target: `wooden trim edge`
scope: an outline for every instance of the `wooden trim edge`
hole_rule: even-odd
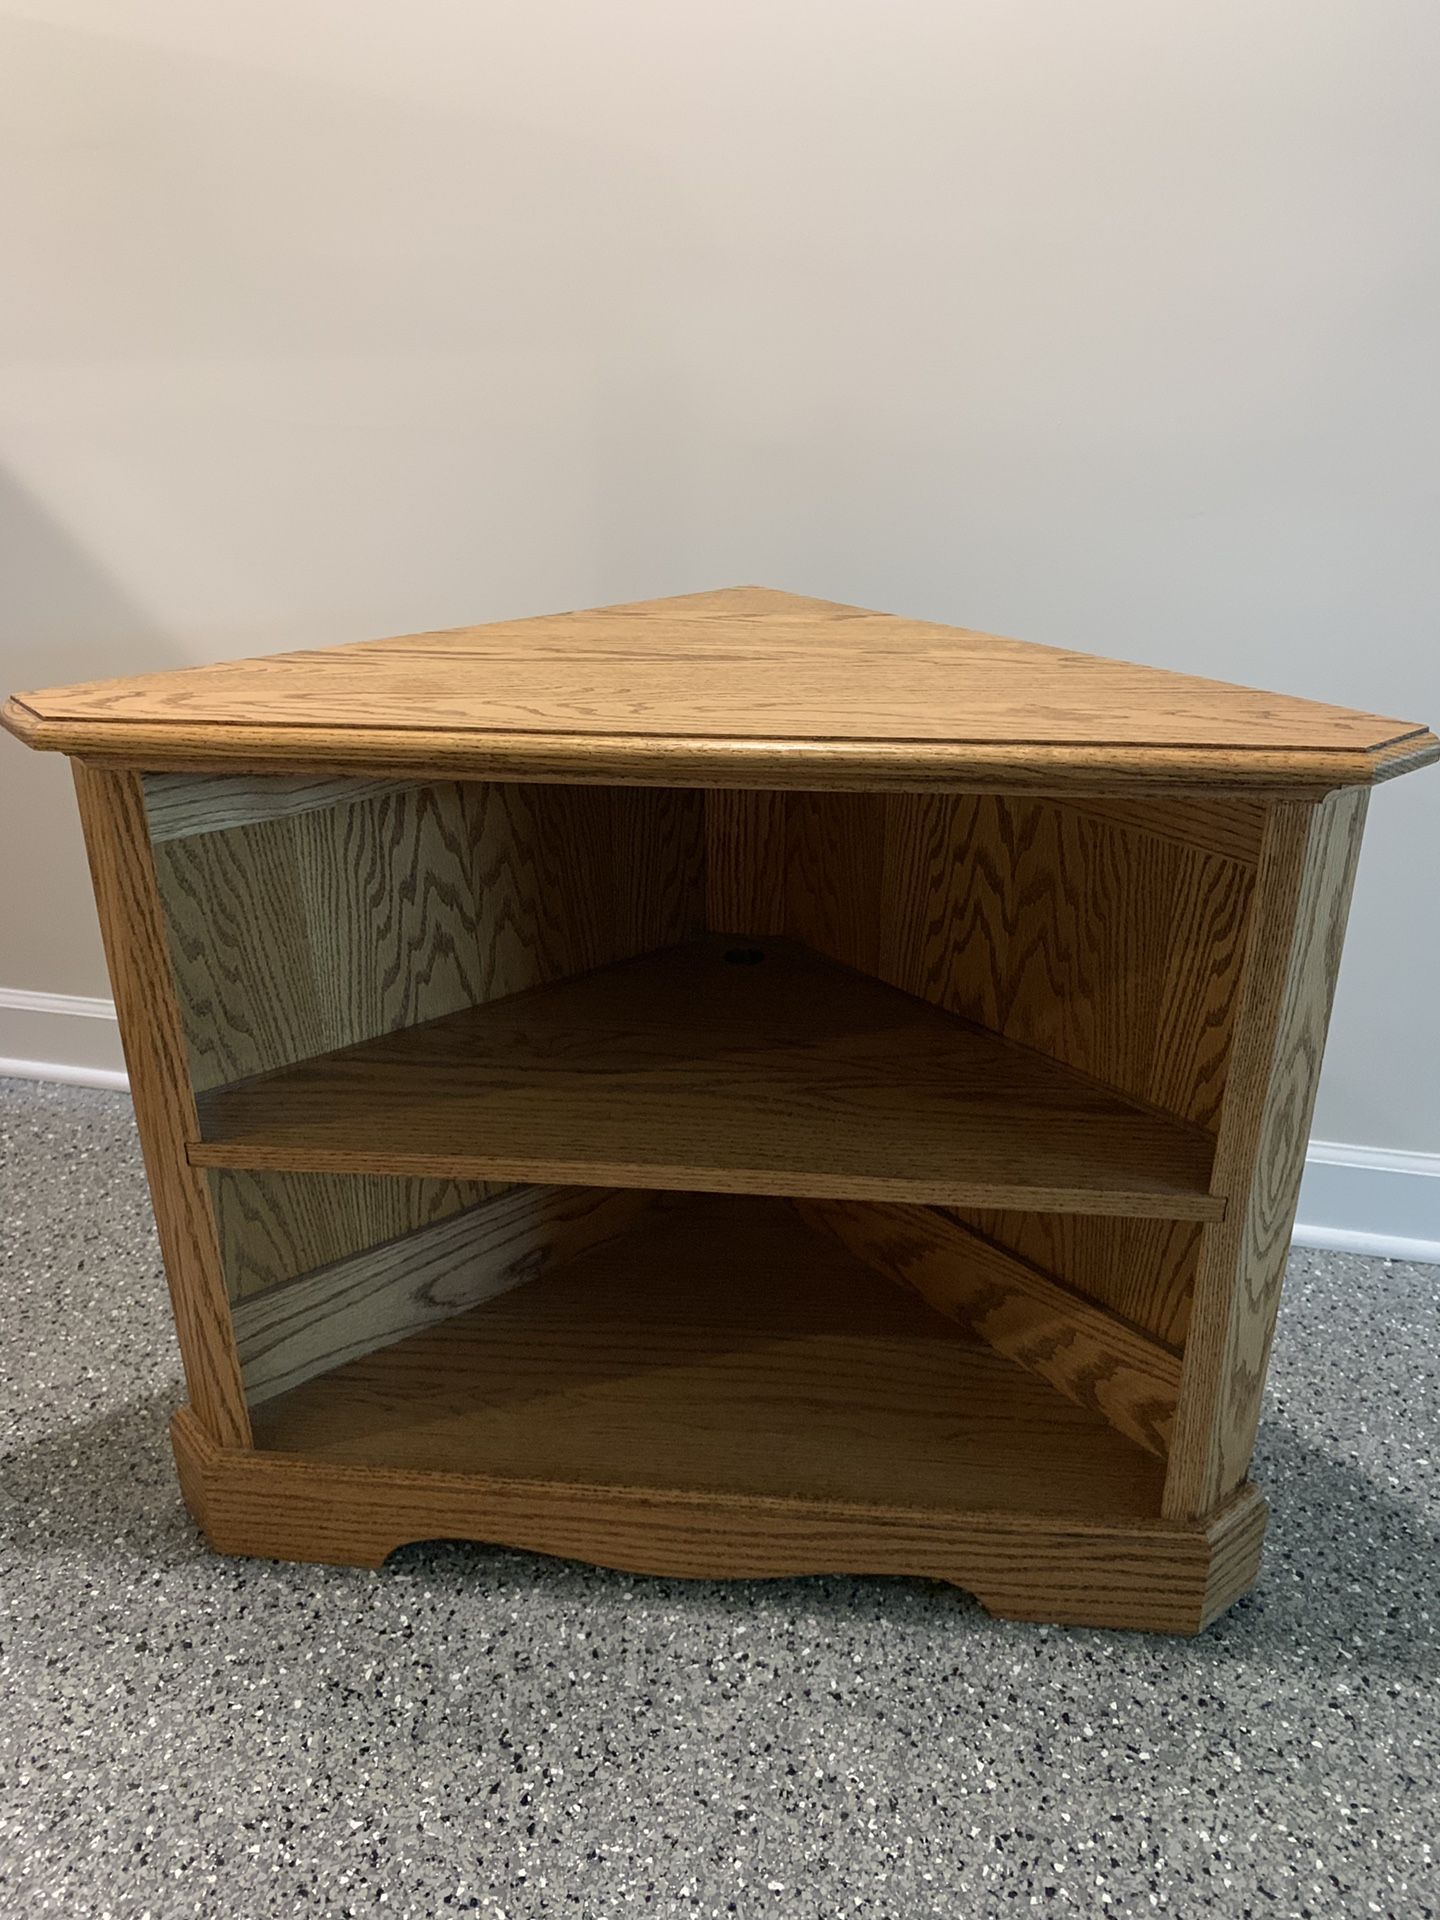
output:
[[[1296,797],[1389,779],[1440,758],[1440,740],[1421,727],[1367,747],[1088,746],[891,739],[802,740],[719,736],[532,733],[223,723],[188,737],[182,722],[47,719],[13,697],[0,718],[27,746],[149,771],[272,772],[358,775],[408,780],[455,779],[849,790],[978,790],[1015,793],[1223,791]]]
[[[38,750],[60,750],[58,741],[45,737],[47,730],[53,728],[54,724],[46,721],[18,696],[10,696],[0,707],[0,726],[26,745]]]
[[[1232,1061],[1217,1140],[1213,1185],[1232,1201],[1223,1224],[1205,1230],[1197,1270],[1165,1497],[1166,1512],[1179,1518],[1208,1513],[1245,1479],[1253,1449],[1345,929],[1368,805],[1366,792],[1335,795],[1314,808],[1278,806],[1271,819],[1257,876]]]
[[[416,791],[417,783],[350,776],[328,779],[266,775],[264,787],[239,774],[205,775],[182,773],[154,773],[143,776],[146,813],[153,844],[288,818],[336,806]]]
[[[888,1203],[901,1191],[904,1204],[1025,1210],[1168,1220],[1217,1222],[1225,1218],[1226,1198],[1212,1193],[1109,1192],[1067,1187],[1011,1185],[985,1181],[905,1182],[901,1176],[832,1175],[806,1170],[778,1173],[766,1168],[751,1171],[693,1161],[674,1166],[493,1153],[414,1151],[382,1145],[372,1150],[303,1145],[275,1147],[201,1139],[191,1140],[186,1152],[191,1167],[251,1172],[405,1175],[419,1178],[525,1184],[636,1187],[654,1191],[754,1194],[791,1198],[816,1197]]]
[[[435,1538],[463,1539],[572,1558],[630,1573],[702,1578],[769,1578],[840,1572],[930,1577],[971,1591],[990,1612],[1007,1619],[1197,1634],[1246,1589],[1257,1565],[1267,1509],[1250,1485],[1207,1524],[1124,1520],[1114,1524],[1008,1511],[934,1511],[657,1488],[595,1486],[343,1466],[313,1457],[218,1448],[186,1407],[175,1415],[170,1429],[186,1503],[214,1549],[223,1553],[376,1568],[399,1546]]]
[[[1435,763],[1440,757],[1440,741],[1431,730],[1421,728],[1368,750],[1371,781],[1376,784]]]
[[[186,1141],[199,1132],[181,1019],[138,775],[107,773],[76,763],[72,770],[138,1129],[188,1390],[197,1410],[216,1439],[245,1447],[251,1438],[210,1191],[204,1176],[186,1160]]]

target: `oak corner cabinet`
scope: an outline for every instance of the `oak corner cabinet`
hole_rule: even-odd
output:
[[[219,1551],[375,1567],[398,1545],[436,1536],[498,1542],[639,1572],[710,1576],[876,1571],[943,1578],[1008,1618],[1198,1632],[1253,1582],[1266,1510],[1247,1474],[1369,786],[1440,755],[1417,725],[758,588],[740,588],[19,695],[3,716],[22,741],[71,755],[188,1390],[172,1430],[186,1502]]]

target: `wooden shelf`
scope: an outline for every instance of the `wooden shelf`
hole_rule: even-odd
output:
[[[884,1280],[778,1200],[700,1198],[659,1204],[631,1231],[497,1299],[302,1384],[254,1410],[256,1446],[339,1466],[793,1500],[835,1501],[938,1512],[997,1510],[1118,1520],[1158,1518],[1165,1465],[985,1346],[972,1343],[910,1292]]]
[[[1213,1143],[1202,1129],[1136,1106],[1044,1057],[788,941],[707,937],[285,1067],[199,1096],[200,1140],[189,1148],[191,1164],[233,1169],[384,1174],[914,1202],[1196,1220],[1221,1219],[1225,1201],[1209,1191]]]
[[[185,1499],[217,1550],[373,1567],[411,1541],[466,1538],[669,1575],[912,1574],[956,1582],[1005,1617],[1198,1632],[1255,1579],[1266,1509],[1247,1478],[1369,786],[1440,758],[1440,741],[1419,725],[752,587],[21,695],[0,719],[29,743],[70,753],[188,1389],[172,1429]]]

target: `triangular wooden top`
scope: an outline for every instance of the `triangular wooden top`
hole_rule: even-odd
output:
[[[1055,791],[1187,787],[1321,790],[1376,781],[1440,757],[1440,745],[1424,727],[1323,704],[755,587],[738,588],[21,694],[4,708],[3,722],[29,745],[152,767],[265,768],[711,785],[854,787],[977,786]]]

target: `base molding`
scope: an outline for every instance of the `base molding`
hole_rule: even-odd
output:
[[[1311,1140],[1309,1145],[1293,1241],[1296,1246],[1422,1263],[1440,1263],[1440,1154],[1409,1152]]]
[[[1250,1587],[1258,1568],[1268,1509],[1250,1484],[1207,1522],[1095,1522],[1004,1511],[939,1511],[635,1487],[602,1486],[333,1465],[321,1459],[218,1447],[186,1407],[172,1421],[171,1434],[186,1504],[217,1552],[376,1569],[398,1547],[430,1539],[465,1539],[573,1558],[631,1573],[704,1578],[760,1578],[832,1573],[911,1575],[946,1580],[974,1594],[987,1611],[1006,1619],[1187,1634],[1200,1632]]]
[[[32,1079],[123,1090],[128,1086],[113,1002],[108,999],[0,986],[0,1078]]]

